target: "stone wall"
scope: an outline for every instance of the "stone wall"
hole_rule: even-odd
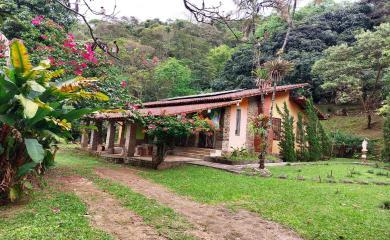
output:
[[[229,151],[229,142],[230,124],[230,115],[231,111],[230,107],[225,107],[223,116],[223,120],[222,137],[222,151],[227,152]]]
[[[248,107],[248,112],[246,134],[246,139],[245,144],[246,148],[250,151],[254,151],[255,149],[255,145],[254,147],[255,142],[254,141],[254,137],[253,133],[250,132],[249,127],[249,123],[251,119],[257,115],[258,115],[258,101],[257,97],[252,97],[247,100],[249,100]]]

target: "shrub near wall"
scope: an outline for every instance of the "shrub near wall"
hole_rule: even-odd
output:
[[[347,134],[337,131],[330,133],[331,142],[332,146],[332,156],[337,157],[353,158],[356,155],[361,153],[361,146],[364,139],[363,137]],[[373,141],[369,141],[368,148],[368,154],[372,154],[375,147],[377,143]]]

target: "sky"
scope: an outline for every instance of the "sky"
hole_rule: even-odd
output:
[[[144,20],[149,19],[158,18],[162,20],[175,19],[182,19],[191,20],[191,15],[185,8],[182,0],[116,0],[116,12],[118,17],[123,16],[133,16],[140,20]],[[234,5],[233,0],[204,0],[207,7],[208,6],[215,6],[221,3],[222,5],[221,9],[226,12],[234,10]],[[111,12],[115,2],[115,0],[94,0],[91,5],[95,6],[94,9],[99,10],[102,5],[107,13]],[[298,0],[298,5],[302,6],[306,4],[312,0]],[[189,0],[193,3],[201,3],[203,0]],[[336,0],[336,2],[345,1],[347,0]],[[88,16],[88,18],[93,18],[93,16]]]

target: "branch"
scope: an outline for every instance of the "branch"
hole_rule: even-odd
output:
[[[107,53],[110,56],[118,60],[122,60],[116,56],[112,53],[111,53],[106,44],[102,42],[95,36],[92,28],[85,16],[77,11],[71,8],[69,4],[66,4],[64,3],[60,0],[53,0],[69,11],[73,13],[82,18],[83,21],[86,25],[89,31],[91,37],[94,43],[97,46],[103,51]],[[84,0],[82,1],[86,2]]]

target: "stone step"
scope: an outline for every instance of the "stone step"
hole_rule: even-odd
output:
[[[208,156],[210,155],[198,154],[193,153],[181,152],[175,152],[171,155],[178,156],[186,157],[190,158],[203,159],[207,156]]]
[[[188,148],[180,147],[176,147],[172,150],[175,152],[183,152],[196,153],[205,154],[209,154],[214,151],[214,149],[202,148]]]

